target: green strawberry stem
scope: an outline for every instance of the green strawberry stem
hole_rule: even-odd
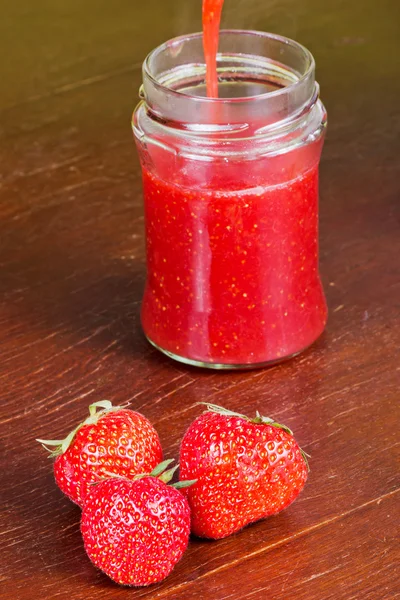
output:
[[[261,415],[257,409],[256,413],[256,417],[252,419],[240,413],[235,412],[215,404],[204,402],[200,402],[199,405],[203,405],[207,407],[207,412],[217,413],[217,414],[226,416],[237,417],[256,424],[263,424],[278,428],[283,430],[287,433],[293,437],[293,431],[288,427],[275,421],[275,420]],[[300,448],[299,448],[304,461],[307,467],[308,471],[310,471],[309,463],[308,459],[310,456],[306,453]]]
[[[308,473],[309,472],[311,471],[308,458],[311,458],[311,456],[307,453],[300,447],[299,446],[300,452],[306,465]]]
[[[172,480],[174,474],[180,465],[178,464],[169,469],[166,468],[173,463],[175,459],[167,459],[156,466],[150,474],[144,476],[149,476],[158,477],[162,481],[167,484]],[[178,489],[188,487],[196,483],[197,479],[196,480],[178,481],[170,486]],[[138,478],[143,477],[143,476],[139,475]]]
[[[166,459],[157,465],[148,475],[155,477],[157,477],[165,471],[167,467],[173,463],[175,459]]]
[[[197,482],[197,479],[193,479],[195,480],[191,480],[179,481],[175,483],[171,484],[171,488],[172,487],[176,489],[181,489],[192,486],[193,485]]]
[[[293,435],[293,433],[287,426],[280,424],[273,419],[263,416],[256,410],[256,417],[252,419],[243,414],[232,411],[224,408],[220,406],[209,403],[198,403],[206,406],[208,412],[213,412],[221,415],[238,417],[250,422],[258,424],[265,424],[273,426],[282,429],[288,433],[288,434]]]
[[[109,400],[102,400],[89,405],[89,416],[66,436],[64,440],[50,440],[36,439],[37,442],[41,443],[44,448],[50,453],[49,458],[57,457],[65,452],[71,444],[76,434],[82,426],[98,423],[96,422],[107,413],[120,410],[123,407],[119,406],[114,407]],[[99,408],[103,410],[98,411]]]
[[[105,477],[101,477],[98,481],[92,483],[89,485],[97,485],[100,483],[109,479],[123,479],[129,481],[136,481],[148,477],[155,477],[167,484],[172,480],[174,474],[180,465],[178,464],[168,470],[167,467],[173,463],[175,459],[167,459],[158,464],[150,473],[145,473],[139,474],[130,479],[126,476],[122,476],[116,473],[105,471],[104,472]],[[197,478],[196,480],[179,481],[169,485],[177,489],[188,487],[197,482]]]

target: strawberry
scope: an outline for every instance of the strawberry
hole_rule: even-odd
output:
[[[93,485],[82,512],[81,529],[85,549],[92,563],[119,584],[131,586],[146,586],[163,580],[172,570],[187,548],[190,531],[190,510],[186,497],[176,488],[193,483],[167,485],[177,467],[165,471],[166,467],[173,461],[169,460],[161,464],[148,475],[139,475],[133,480],[122,478],[110,478],[101,483]]]
[[[126,408],[112,406],[111,402],[105,400],[89,405],[89,417],[77,427],[63,440],[37,440],[55,457],[54,468],[56,482],[60,489],[76,504],[83,506],[90,484],[97,481],[106,471],[130,478],[141,473],[150,472],[162,459],[162,449],[157,432],[148,420],[142,415]],[[53,447],[53,451],[47,447]]]
[[[183,438],[180,449],[180,480],[197,479],[196,483],[186,491],[191,509],[191,532],[200,537],[219,539],[236,532],[248,524],[279,512],[293,502],[302,489],[307,479],[308,462],[289,429],[258,413],[254,419],[213,405],[207,405],[208,410],[197,418],[190,426]]]

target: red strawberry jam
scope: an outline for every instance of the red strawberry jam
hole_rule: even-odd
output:
[[[249,186],[239,173],[227,181],[208,182],[206,189],[185,188],[184,176],[168,182],[144,168],[143,175],[145,204],[148,277],[142,309],[142,323],[147,337],[156,345],[177,358],[184,357],[185,362],[246,366],[268,363],[296,354],[311,344],[323,331],[328,314],[318,272],[318,164],[284,184]]]

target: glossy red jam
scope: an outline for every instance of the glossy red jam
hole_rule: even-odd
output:
[[[240,169],[227,181],[209,179],[206,186],[197,190],[187,186],[183,175],[175,175],[171,181],[162,180],[158,173],[143,169],[148,276],[142,308],[143,328],[150,341],[173,356],[198,363],[242,366],[269,363],[294,355],[310,345],[322,332],[326,323],[327,311],[318,271],[318,164],[282,184],[249,186],[249,182],[240,176]]]

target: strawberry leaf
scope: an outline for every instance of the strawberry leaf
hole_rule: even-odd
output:
[[[89,410],[90,416],[94,416],[97,412],[97,408],[102,408],[108,410],[112,409],[113,407],[111,402],[107,400],[102,400],[89,405]]]
[[[159,479],[165,483],[169,483],[171,481],[174,474],[177,469],[178,469],[179,465],[175,465],[175,466],[168,470],[163,472],[160,476],[159,474]]]
[[[168,459],[160,463],[153,469],[149,475],[155,477],[157,477],[165,471],[168,466],[174,462],[174,459]]]
[[[170,486],[176,489],[180,489],[189,487],[195,484],[198,480],[196,479],[192,480],[179,481],[173,484]]]
[[[200,402],[199,405],[203,405],[207,407],[207,412],[211,412],[226,416],[232,416],[241,418],[248,421],[250,420],[248,417],[240,413],[239,413],[226,409],[223,407],[213,404],[204,402]]]

